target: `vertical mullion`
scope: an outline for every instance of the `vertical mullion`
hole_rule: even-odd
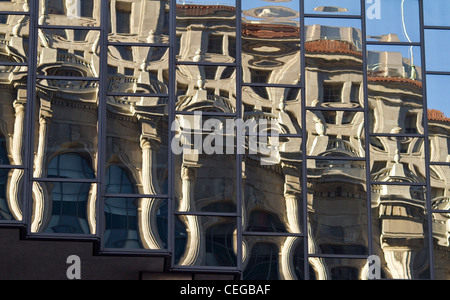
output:
[[[361,0],[361,16],[362,42],[363,78],[364,116],[365,138],[365,151],[366,173],[366,177],[367,217],[367,221],[368,247],[369,255],[373,255],[373,233],[372,222],[371,199],[371,166],[370,143],[370,134],[369,130],[370,126],[369,121],[369,112],[370,108],[369,104],[368,87],[367,60],[367,43],[366,39],[367,35],[366,22],[366,4],[365,0]]]
[[[109,17],[109,0],[102,0],[101,3],[100,44],[99,54],[100,56],[99,71],[98,112],[98,131],[97,174],[97,220],[96,235],[100,237],[100,249],[103,249],[103,231],[102,233],[104,215],[103,217],[104,202],[105,182],[106,142],[106,126],[107,120],[106,113],[107,107],[106,100],[107,86],[106,84],[108,71],[107,68],[108,35]]]
[[[243,156],[240,152],[241,146],[242,140],[244,134],[241,120],[243,120],[242,103],[242,79],[243,75],[242,62],[242,22],[241,18],[242,14],[241,0],[236,0],[236,44],[236,104],[237,125],[236,126],[237,133],[236,140],[237,147],[236,148],[236,166],[237,178],[236,176],[237,184],[236,183],[237,194],[236,204],[237,214],[237,267],[243,277],[242,262],[243,257],[242,252],[243,239],[242,234],[243,230],[242,225],[242,208],[244,196],[243,194],[242,175],[242,168]]]
[[[434,263],[433,229],[431,197],[430,160],[429,134],[428,125],[428,107],[427,100],[426,77],[426,61],[425,38],[424,9],[423,0],[419,0],[419,14],[420,28],[421,50],[422,78],[423,107],[423,123],[425,135],[424,136],[425,171],[426,183],[426,204],[428,233],[430,273],[430,279],[435,280]]]
[[[301,110],[302,142],[302,176],[301,181],[303,216],[303,231],[304,237],[303,241],[304,247],[304,276],[305,280],[310,280],[309,276],[308,229],[308,203],[307,199],[308,195],[307,186],[307,142],[306,144],[307,136],[306,111],[306,58],[305,43],[306,39],[305,18],[305,0],[300,0],[300,39],[301,79],[300,78],[301,86]]]
[[[31,220],[32,212],[31,210],[33,206],[32,201],[33,172],[34,138],[35,127],[34,116],[36,97],[37,50],[38,34],[39,0],[30,1],[29,26],[29,42],[28,61],[27,94],[26,116],[25,127],[30,130],[25,130],[25,140],[24,144],[25,150],[25,154],[24,162],[25,170],[24,179],[25,187],[22,216],[23,221],[27,229],[27,235],[31,234]]]
[[[175,122],[175,107],[177,91],[176,90],[176,45],[177,41],[176,30],[176,0],[170,0],[169,5],[169,82],[168,121],[170,127],[168,131],[168,144],[169,142],[168,151],[168,197],[168,252],[172,254],[170,257],[171,261],[169,266],[174,267],[175,265],[175,226],[174,205],[175,200],[174,195],[174,179],[175,173],[174,154],[171,148],[171,144],[174,134],[171,129],[172,129],[171,125]]]

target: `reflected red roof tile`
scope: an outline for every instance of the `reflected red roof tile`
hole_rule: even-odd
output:
[[[428,111],[428,120],[432,121],[449,122],[450,122],[450,118],[447,118],[444,114],[444,113],[438,110],[430,109]]]

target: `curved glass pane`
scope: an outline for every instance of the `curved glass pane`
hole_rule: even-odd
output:
[[[82,26],[99,26],[100,24],[101,0],[39,0],[40,7],[39,24],[42,25],[59,25]]]

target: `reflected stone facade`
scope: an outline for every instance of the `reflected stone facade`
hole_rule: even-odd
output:
[[[372,20],[359,0],[347,8],[332,6],[334,1],[322,1],[310,12],[311,0],[265,1],[229,1],[219,4],[206,1],[122,0],[37,0],[32,3],[12,0],[0,3],[0,225],[22,228],[24,239],[92,241],[97,255],[162,258],[168,260],[159,278],[173,274],[227,274],[243,280],[290,280],[371,279],[368,257],[375,255],[381,260],[381,279],[450,279],[450,120],[426,94],[427,73],[425,45],[413,36],[428,31],[418,21],[425,1],[409,0],[395,8],[416,19],[417,33],[408,19],[401,29],[390,23],[389,32],[374,31]],[[195,151],[197,143],[211,143],[210,134],[242,120],[242,124],[268,122],[269,127],[263,129],[267,142],[238,126],[231,131],[221,131],[214,141],[215,153]],[[184,148],[182,153],[173,152],[175,144]],[[152,278],[153,272],[137,269]]]

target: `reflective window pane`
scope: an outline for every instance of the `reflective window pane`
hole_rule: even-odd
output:
[[[306,113],[307,120],[308,142],[307,147],[309,156],[335,156],[358,157],[365,157],[364,126],[364,113],[359,111],[331,111],[311,110]]]
[[[450,9],[450,3],[446,0],[424,0],[424,21],[426,26],[450,26],[450,20],[447,13]]]
[[[168,49],[164,47],[149,47],[127,46],[108,46],[108,93],[153,94],[168,94]]]
[[[301,134],[301,91],[297,88],[278,88],[253,86],[251,87],[243,87],[242,94],[242,100],[244,115],[244,120],[248,123],[262,119],[269,119],[271,122],[279,124],[274,126],[278,127],[277,134]]]
[[[368,229],[365,161],[325,160],[308,160],[308,208],[311,213],[308,220],[308,225],[311,233],[310,240],[310,254],[366,255],[369,253],[367,228]]]
[[[310,14],[331,14],[354,15],[361,15],[361,6],[360,8],[361,2],[358,0],[305,0],[305,13]]]
[[[159,250],[166,249],[167,245],[167,216],[167,200],[157,199],[121,198],[106,198],[104,206],[105,230],[103,234],[104,247],[106,250],[119,249],[136,249]]]
[[[176,21],[178,45],[177,54],[177,59],[182,61],[225,63],[231,63],[235,61],[236,55],[236,5],[234,0],[218,3],[206,0],[199,1],[190,1],[188,4],[184,1],[177,1]]]
[[[425,43],[426,59],[426,63],[427,71],[441,71],[450,72],[450,59],[445,50],[450,47],[450,30],[425,30]]]
[[[0,54],[0,61],[5,62],[27,62],[28,58],[29,40],[29,17],[24,15],[0,15],[0,47],[2,50]],[[0,6],[4,5],[5,2],[1,1]]]
[[[94,173],[97,150],[97,141],[98,137],[97,128],[98,111],[97,106],[97,97],[98,83],[89,81],[42,80],[37,83],[38,88],[37,107],[40,114],[36,114],[34,139],[35,143],[34,172],[34,178],[50,177],[86,179],[95,177]],[[84,162],[80,164],[62,159],[57,155],[73,155]]]
[[[34,234],[38,232],[69,235],[72,234],[95,234],[95,218],[96,214],[95,210],[96,204],[96,184],[87,183],[50,182],[33,182],[33,212],[31,224],[31,230]]]
[[[243,180],[244,190],[243,227],[245,231],[253,232],[302,233],[302,221],[303,215],[301,191],[301,170],[302,166],[301,159],[301,138],[278,137],[278,150],[264,156],[258,153],[252,154],[251,151],[253,148],[249,146],[249,154],[245,157],[244,162]],[[268,159],[270,154],[273,159]]]
[[[236,267],[237,263],[236,236],[236,218],[204,216],[186,215],[181,215],[176,218],[176,231],[175,252],[179,254],[175,258],[175,264],[181,266],[198,266],[231,267]]]
[[[100,31],[82,30],[46,29],[40,30],[38,46],[38,62],[37,71],[38,75],[49,76],[86,77],[98,77],[99,71],[99,65],[95,62],[98,58],[100,50],[98,44],[100,36]]]
[[[100,22],[101,0],[95,0],[39,0],[40,7],[39,22],[40,25],[59,25],[82,26],[99,26]]]
[[[151,0],[139,1],[133,0],[131,1],[111,1],[109,6],[110,10],[109,39],[110,42],[138,43],[163,43],[168,44],[169,40],[169,0]]]
[[[420,42],[419,0],[380,0],[378,1],[374,1],[372,5],[367,4],[366,22],[367,26],[367,39],[370,41],[395,42]]]
[[[196,66],[182,65],[177,67],[177,96],[176,111],[203,111],[223,113],[235,113],[236,109],[236,76],[234,67],[202,66]]]
[[[24,188],[23,184],[24,180],[24,170],[18,169],[0,169],[0,223],[3,221],[23,221],[23,194]]]
[[[110,96],[107,103],[108,109],[106,131],[106,141],[108,145],[106,152],[106,194],[134,194],[157,195],[167,193],[168,167],[168,133],[167,98],[128,97]],[[134,111],[133,117],[130,112]]]
[[[306,41],[305,45],[306,55],[306,106],[312,107],[343,108],[359,108],[363,106],[364,102],[363,92],[362,59],[362,47],[361,24],[361,20],[347,20],[326,18],[322,19],[316,18],[305,18],[306,30]]]
[[[426,210],[425,188],[420,186],[396,185],[378,185],[372,187],[372,211],[373,223],[372,221],[374,253],[380,257],[383,271],[388,279],[430,279],[430,273],[428,223]]]
[[[244,271],[243,276],[243,280],[302,280],[305,278],[304,271],[304,250],[303,239],[299,237],[279,237],[249,236],[245,235],[243,241],[243,267]]]
[[[0,4],[0,11],[16,11],[20,12],[21,11],[28,12],[29,10],[29,6],[28,1],[24,0],[15,0],[11,1],[2,1]]]
[[[242,51],[243,79],[244,83],[294,84],[295,85],[299,84],[300,78],[300,43],[299,12],[298,1],[289,0],[272,5],[266,1],[259,0],[257,1],[244,1],[242,11]]]

